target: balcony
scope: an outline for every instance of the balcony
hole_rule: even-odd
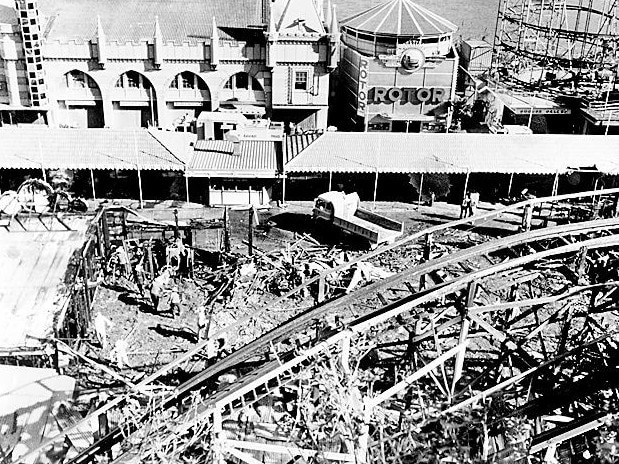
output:
[[[133,101],[148,102],[156,99],[155,93],[152,89],[136,88],[125,88],[115,87],[111,93],[111,101]]]
[[[265,92],[261,90],[235,89],[221,89],[219,96],[220,101],[225,101],[232,100],[245,103],[265,103]]]
[[[186,102],[197,102],[210,101],[211,99],[210,93],[208,90],[190,89],[178,89],[170,88],[166,93],[165,100],[171,102],[181,101]]]
[[[90,101],[101,100],[101,91],[97,88],[91,88],[85,87],[83,88],[64,88],[59,91],[57,95],[57,100],[72,101]]]

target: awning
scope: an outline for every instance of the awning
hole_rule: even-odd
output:
[[[476,134],[459,133],[449,134],[427,133],[416,134],[371,132],[363,133],[326,132],[300,152],[286,164],[285,171],[302,173],[327,172],[370,173],[464,173],[469,172],[490,173],[551,174],[568,172],[570,166],[593,165],[602,173],[619,173],[619,136],[571,135],[560,134],[532,135]]]
[[[426,122],[432,122],[436,121],[435,116],[424,115],[420,114],[390,114],[382,116],[388,120],[395,121],[405,121]]]
[[[42,126],[0,129],[0,168],[27,169],[80,169],[129,170],[184,170],[185,162],[189,159],[190,145],[195,139],[195,134],[154,131],[144,129],[130,130],[96,129],[55,129]]]
[[[517,95],[512,95],[500,93],[495,94],[504,104],[508,108],[515,114],[524,115],[558,115],[556,114],[564,115],[571,114],[571,110],[556,103],[550,100],[535,96]]]
[[[216,177],[239,178],[274,178],[279,174],[277,144],[273,141],[239,141],[241,142],[201,140],[196,143],[191,161],[187,170],[187,177]]]

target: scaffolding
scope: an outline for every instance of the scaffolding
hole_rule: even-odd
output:
[[[495,36],[495,56],[493,62],[493,77],[498,83],[507,87],[525,90],[547,90],[554,93],[600,98],[604,98],[603,93],[613,90],[619,58],[617,13],[619,0],[501,0]]]

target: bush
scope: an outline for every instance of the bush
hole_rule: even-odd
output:
[[[432,193],[434,193],[436,199],[445,198],[449,193],[452,185],[448,174],[440,173],[433,173],[429,174],[424,174],[423,178],[422,193],[422,198],[429,198]],[[410,174],[410,184],[419,191],[421,180],[421,174]]]

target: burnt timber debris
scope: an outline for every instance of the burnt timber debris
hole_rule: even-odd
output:
[[[57,368],[80,379],[78,400],[58,406],[53,412],[60,432],[15,462],[30,462],[56,449],[61,462],[305,462],[515,462],[524,458],[540,461],[553,456],[592,457],[610,454],[616,437],[618,336],[616,322],[619,252],[619,219],[601,205],[613,205],[619,189],[526,200],[494,211],[425,229],[371,251],[324,244],[307,234],[299,234],[284,247],[264,251],[247,239],[248,252],[224,251],[230,211],[223,212],[221,221],[194,223],[183,221],[154,221],[124,207],[104,207],[91,219],[86,243],[75,257],[72,296],[51,344]],[[179,342],[151,349],[133,348],[141,320],[122,328],[132,366],[119,365],[116,345],[104,350],[94,341],[91,320],[104,292],[120,292],[136,300],[145,317],[171,312],[156,332]],[[515,232],[493,240],[477,231],[490,220],[504,220],[512,215]],[[215,231],[221,251],[208,253],[193,243],[198,228]],[[152,302],[152,282],[164,275],[160,302]],[[527,206],[533,211],[530,228],[517,228]],[[166,305],[172,292],[180,293],[179,314]],[[246,216],[254,228],[252,211]]]

